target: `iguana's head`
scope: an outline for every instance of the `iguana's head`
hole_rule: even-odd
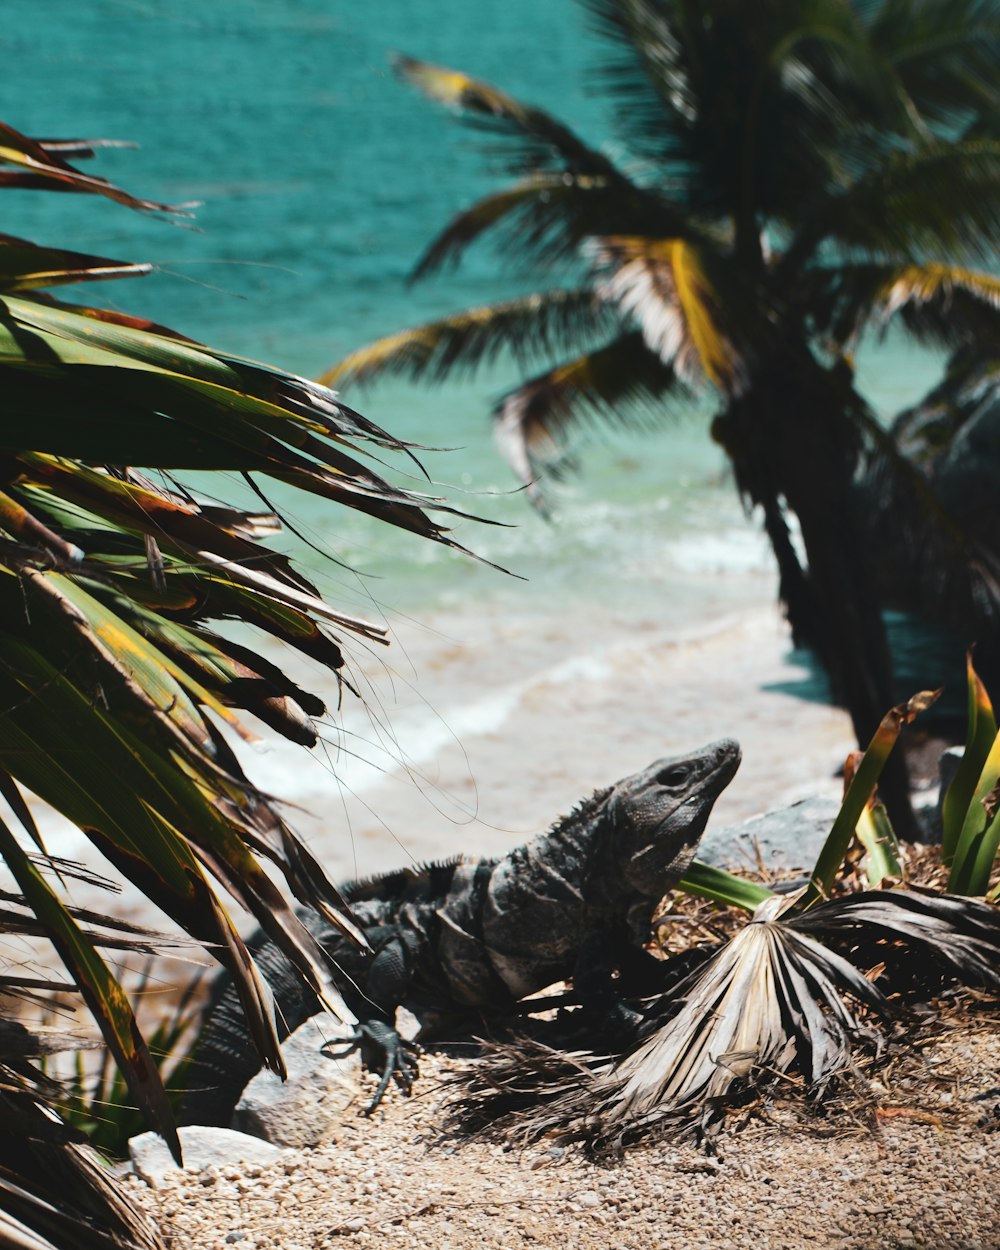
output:
[[[714,802],[736,773],[741,757],[739,744],[731,739],[722,739],[690,754],[657,761],[644,770],[615,784],[607,798],[607,814],[614,842],[613,855],[616,871],[621,873],[628,891],[653,900],[661,899],[683,876],[698,846]]]

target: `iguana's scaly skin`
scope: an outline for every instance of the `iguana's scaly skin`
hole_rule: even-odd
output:
[[[714,802],[736,771],[741,754],[737,743],[726,738],[686,756],[662,760],[587,799],[546,834],[496,860],[458,861],[399,871],[342,889],[373,948],[368,954],[348,945],[332,927],[311,913],[301,915],[342,972],[337,983],[361,1021],[369,1059],[374,1048],[386,1058],[376,1103],[391,1072],[407,1087],[415,1071],[394,1031],[396,1009],[405,1005],[422,1024],[420,1038],[461,1036],[460,1021],[509,1014],[518,1000],[558,981],[573,978],[576,995],[604,1026],[626,1026],[636,1018],[620,999],[614,978],[629,960],[648,958],[641,949],[649,934],[653,908],[682,876],[696,850]],[[190,1071],[183,1119],[188,1123],[227,1124],[242,1089],[260,1066],[247,1034],[236,995],[220,977]],[[320,1009],[271,940],[258,933],[248,944],[275,996],[280,1035],[285,1036]]]

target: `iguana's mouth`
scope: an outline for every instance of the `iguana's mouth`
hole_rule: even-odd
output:
[[[697,755],[685,760],[665,760],[652,767],[658,771],[648,778],[649,788],[662,791],[654,800],[670,807],[662,823],[666,824],[680,807],[686,808],[706,798],[712,803],[735,776],[741,762],[742,755],[740,745],[734,739],[721,739],[704,748]]]

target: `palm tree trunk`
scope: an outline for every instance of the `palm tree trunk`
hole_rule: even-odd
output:
[[[885,629],[853,502],[854,476],[860,446],[849,413],[856,399],[847,379],[823,368],[806,349],[785,348],[769,369],[761,370],[743,396],[732,401],[716,421],[715,432],[730,456],[742,495],[763,508],[766,528],[779,565],[781,594],[795,638],[813,648],[828,674],[835,699],[847,708],[859,745],[866,745],[892,702],[891,666]],[[881,793],[899,836],[910,837],[916,831],[904,758],[896,754],[883,774]],[[804,569],[793,547],[784,514],[796,516],[807,563]]]

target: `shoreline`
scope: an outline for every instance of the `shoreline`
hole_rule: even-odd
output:
[[[293,810],[289,815],[337,880],[368,876],[402,864],[463,854],[495,855],[542,831],[585,796],[663,756],[683,753],[720,737],[736,737],[745,751],[741,770],[717,803],[711,824],[724,826],[813,794],[840,798],[838,770],[854,744],[847,714],[816,699],[823,687],[807,657],[794,652],[777,605],[761,603],[760,586],[744,607],[669,631],[653,616],[624,625],[611,614],[591,614],[583,637],[553,613],[463,617],[461,642],[454,617],[423,625],[397,624],[398,651],[390,702],[379,705],[385,728],[357,707],[345,709],[341,741],[346,745],[338,780],[322,766],[296,769],[297,801],[310,815]],[[280,743],[243,756],[248,773],[278,795],[297,758],[293,747]],[[411,686],[402,672],[403,663],[417,676]]]
[[[544,830],[586,796],[666,755],[680,754],[721,737],[736,737],[744,748],[741,769],[717,803],[708,828],[720,828],[813,794],[839,799],[842,785],[837,773],[854,742],[845,712],[817,701],[817,678],[805,657],[792,651],[786,624],[758,580],[738,612],[731,604],[702,621],[669,629],[651,613],[624,623],[613,612],[593,610],[581,631],[554,612],[440,614],[422,622],[396,621],[392,648],[352,666],[351,677],[370,700],[367,708],[351,698],[312,753],[260,728],[262,741],[255,746],[232,742],[252,782],[285,802],[286,817],[335,881],[347,881],[430,860],[499,855]],[[125,882],[119,896],[72,881],[72,901],[163,930],[170,924]],[[103,866],[82,834],[38,805],[32,805],[51,852]],[[318,672],[285,655],[290,673],[314,690]],[[233,908],[240,930],[253,929],[254,919]],[[335,708],[337,690],[333,682],[319,692]]]

